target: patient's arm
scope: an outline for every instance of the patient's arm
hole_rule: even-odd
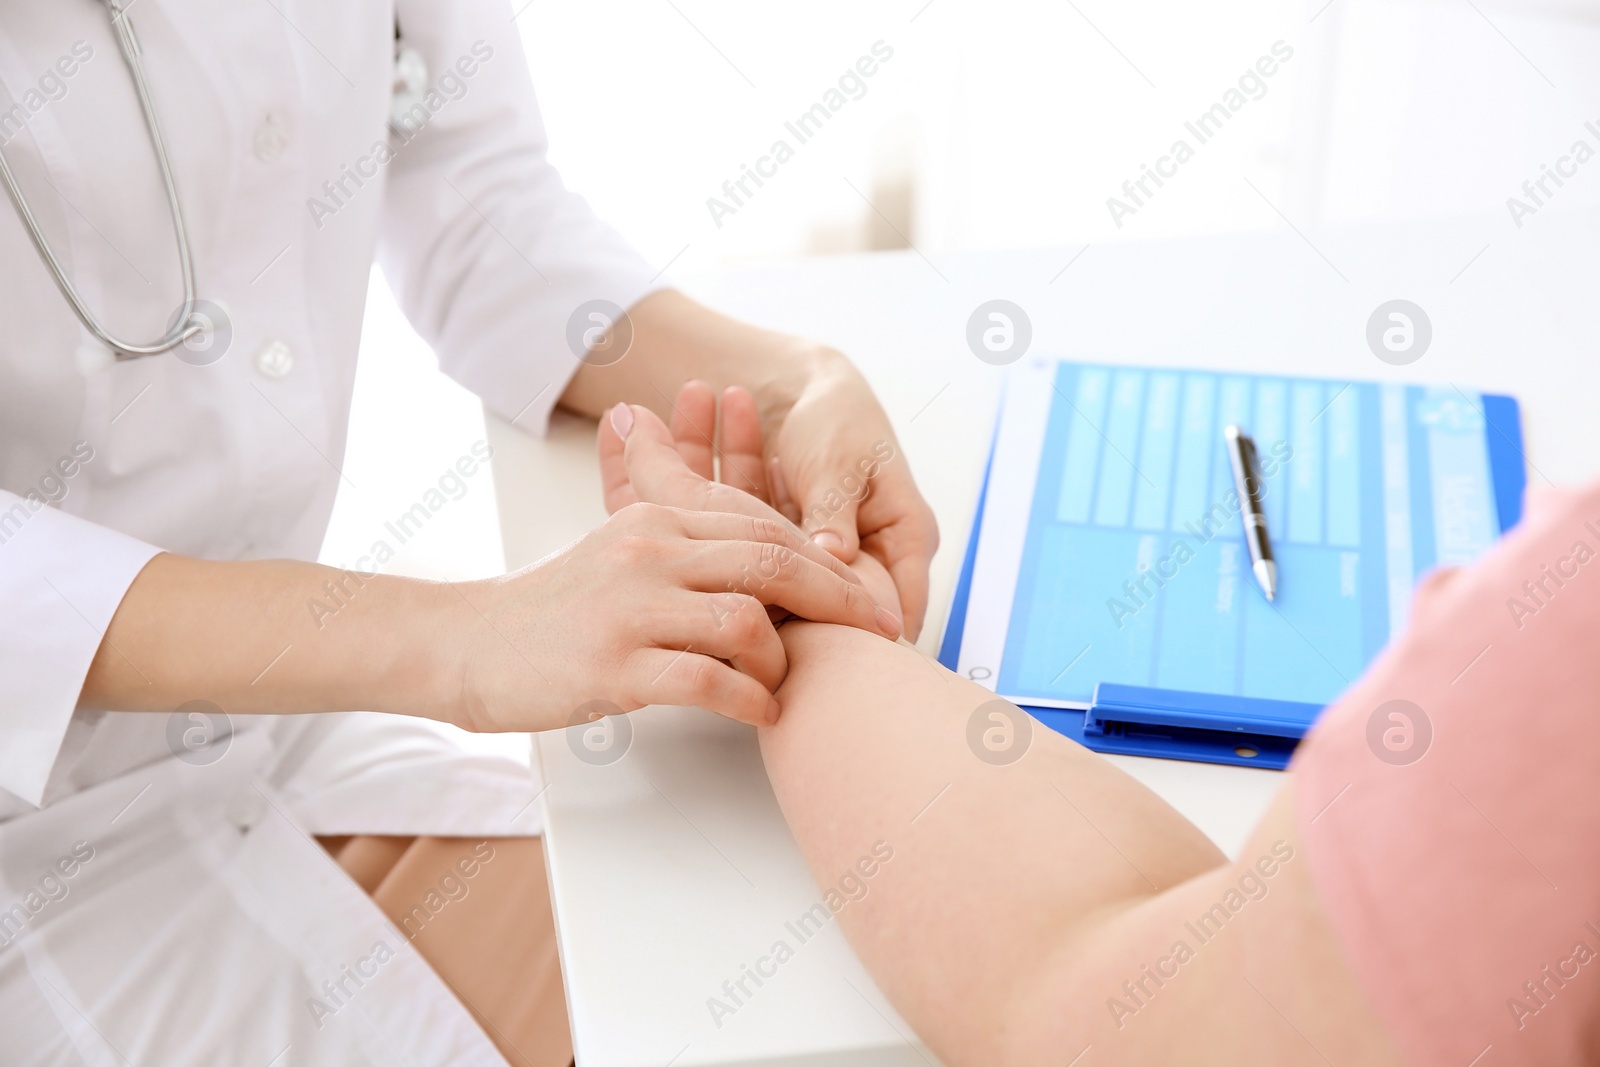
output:
[[[1343,958],[1314,895],[1287,785],[1237,861],[1230,863],[1200,831],[1151,792],[1102,758],[1036,723],[1025,755],[1006,766],[985,762],[967,745],[969,718],[995,695],[929,661],[910,647],[852,628],[794,620],[780,629],[789,673],[778,693],[782,718],[761,732],[761,747],[777,798],[819,885],[833,888],[849,875],[868,889],[838,912],[844,931],[888,996],[931,1048],[952,1065],[1068,1064],[1390,1064],[1398,1062]],[[640,500],[779,518],[753,496],[709,481],[681,457],[666,426],[642,408],[625,446],[602,424],[601,453],[610,486],[625,478]],[[871,593],[892,604],[893,586],[871,555],[862,552],[853,566]]]
[[[791,670],[778,695],[785,711],[779,725],[761,732],[762,754],[783,809],[820,885],[831,885],[880,839],[895,855],[870,882],[867,896],[840,913],[851,940],[894,1003],[937,1050],[977,1056],[1020,989],[1037,983],[1052,953],[1116,913],[1224,863],[1224,858],[1202,833],[1148,790],[1088,751],[1036,730],[1022,759],[1008,766],[990,765],[968,748],[968,718],[995,696],[901,645],[853,642],[840,628],[792,622],[781,630]]]
[[[881,841],[894,853],[866,883],[869,891],[838,914],[846,934],[887,995],[933,1050],[951,1064],[1066,1064],[1090,1045],[1082,1065],[1114,1063],[1388,1063],[1392,1055],[1316,907],[1286,790],[1237,862],[1230,864],[1199,830],[1143,786],[1097,755],[1036,724],[1025,756],[1006,767],[985,763],[967,745],[968,718],[994,695],[902,646],[845,627],[794,621],[781,630],[791,669],[778,697],[784,709],[780,723],[761,731],[762,752],[781,805],[820,886],[833,886]],[[1187,927],[1222,900],[1263,856],[1274,874],[1247,883],[1262,892],[1206,942]],[[1173,974],[1159,982],[1147,974],[1184,941],[1193,958],[1160,966]]]

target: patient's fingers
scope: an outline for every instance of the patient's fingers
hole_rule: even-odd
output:
[[[730,386],[723,391],[717,433],[717,450],[721,465],[721,479],[725,484],[748,493],[764,501],[769,501],[762,452],[762,434],[759,416],[753,395],[742,386]]]
[[[670,431],[679,453],[692,471],[708,480],[714,479],[713,444],[717,414],[715,392],[709,384],[698,380],[690,380],[683,385],[673,403]]]

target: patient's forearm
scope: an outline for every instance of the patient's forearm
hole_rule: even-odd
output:
[[[866,881],[867,893],[839,913],[850,940],[896,1005],[935,1048],[962,1063],[981,1053],[982,1020],[1001,1020],[1020,989],[1029,987],[1072,938],[1167,888],[1224,865],[1224,857],[1202,833],[1154,794],[1104,760],[1037,725],[1025,756],[1004,767],[985,762],[968,746],[968,719],[994,695],[929,661],[913,650],[840,627],[797,622],[782,628],[791,670],[778,695],[785,714],[761,735],[764,758],[780,803],[820,885],[835,885],[881,840],[894,854]]]

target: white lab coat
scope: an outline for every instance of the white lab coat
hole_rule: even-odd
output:
[[[347,833],[489,835],[539,832],[528,773],[512,762],[465,755],[425,722],[378,715],[233,718],[234,738],[213,764],[178,759],[166,715],[74,712],[85,673],[125,589],[157,550],[213,559],[316,558],[339,481],[368,271],[376,255],[407,314],[453,375],[517,425],[539,432],[577,363],[567,343],[568,316],[592,298],[628,306],[650,289],[655,274],[562,183],[551,167],[509,4],[496,0],[284,0],[255,4],[144,0],[131,9],[191,232],[201,297],[227,309],[232,341],[220,361],[196,366],[169,355],[107,366],[59,293],[9,204],[0,205],[0,837],[0,1062],[223,1063],[501,1062],[477,1026],[399,934],[307,835]],[[157,165],[129,77],[101,3],[28,1],[0,4],[0,145],[79,290],[115,334],[138,342],[162,334],[181,299],[177,256]],[[404,140],[390,132],[395,23],[429,68],[420,132]]]

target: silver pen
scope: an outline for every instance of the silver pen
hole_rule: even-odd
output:
[[[1261,479],[1257,453],[1252,438],[1236,425],[1228,425],[1224,431],[1244,527],[1245,539],[1252,562],[1252,571],[1268,602],[1275,600],[1277,571],[1272,551],[1265,514],[1261,501]]]

